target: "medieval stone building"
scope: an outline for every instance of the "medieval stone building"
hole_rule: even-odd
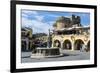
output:
[[[84,46],[83,45],[85,46],[85,50],[88,51],[90,50],[90,27],[88,26],[82,26],[81,23],[81,18],[78,16],[72,15],[72,17],[64,17],[62,16],[57,19],[53,26],[54,28],[52,36],[52,47],[58,47],[62,49],[69,50],[82,50],[80,49]]]
[[[21,50],[24,51],[30,51],[32,48],[32,29],[24,27],[22,28],[21,29]]]

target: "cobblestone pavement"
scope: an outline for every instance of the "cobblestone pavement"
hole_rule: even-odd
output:
[[[31,54],[31,52],[22,52],[21,59],[22,64],[23,63],[32,62],[41,62],[54,61],[65,61],[78,60],[89,60],[90,58],[90,52],[85,52],[75,51],[71,51],[65,50],[64,49],[63,54],[65,54],[59,57],[46,58],[42,58],[38,59],[30,58]]]

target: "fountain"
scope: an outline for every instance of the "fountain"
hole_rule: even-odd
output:
[[[51,47],[50,42],[50,28],[49,31],[48,38],[47,47],[43,48],[42,47],[36,48],[35,52],[34,49],[31,56],[31,58],[40,58],[53,57],[57,57],[62,55],[60,52],[60,48],[57,48]]]

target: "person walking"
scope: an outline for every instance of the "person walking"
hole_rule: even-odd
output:
[[[84,51],[86,47],[84,44],[82,44],[80,50],[81,52],[85,52]]]

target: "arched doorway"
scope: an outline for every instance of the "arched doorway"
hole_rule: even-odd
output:
[[[54,47],[59,47],[60,49],[61,45],[61,44],[59,40],[55,40],[54,43]]]
[[[88,41],[87,46],[87,47],[86,51],[90,51],[90,41]]]
[[[26,41],[22,41],[21,44],[21,49],[22,51],[26,51]]]
[[[83,45],[84,45],[84,42],[80,39],[79,39],[75,41],[74,46],[75,50],[81,50]]]
[[[70,50],[71,50],[72,45],[71,44],[70,40],[65,40],[63,44],[63,49]]]

